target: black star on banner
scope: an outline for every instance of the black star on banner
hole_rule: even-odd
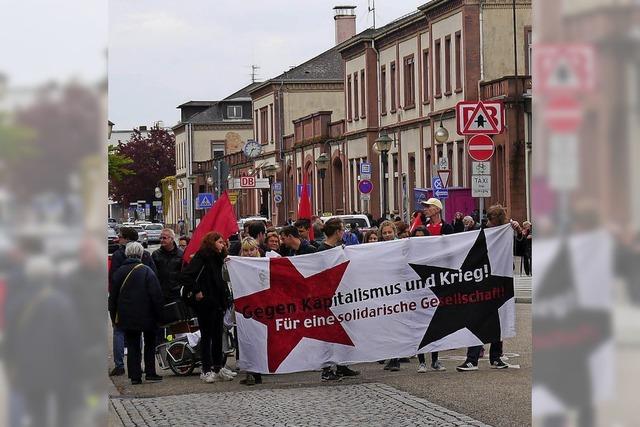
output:
[[[547,270],[538,282],[539,289],[537,293],[532,317],[534,362],[534,387],[543,387],[547,389],[566,406],[577,411],[579,420],[578,425],[588,425],[592,419],[593,389],[590,359],[595,351],[606,341],[611,338],[611,317],[604,308],[582,306],[578,300],[577,287],[581,285],[575,278],[574,266],[571,261],[571,252],[566,242],[562,242],[560,247]],[[598,366],[598,375],[608,375],[611,365]],[[607,284],[602,284],[603,291],[607,290]]]
[[[482,229],[459,269],[446,268],[408,263],[422,280],[436,284],[429,287],[439,299],[439,303],[418,349],[465,328],[470,331],[484,343],[488,343],[501,340],[501,330],[498,310],[503,304],[514,296],[513,278],[501,276],[492,275],[485,234]]]

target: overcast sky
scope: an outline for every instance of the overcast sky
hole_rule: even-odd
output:
[[[372,26],[372,15],[367,9],[371,0],[250,0],[110,0],[109,5],[109,43],[108,66],[109,92],[109,117],[117,129],[128,129],[141,125],[151,125],[160,119],[168,127],[179,121],[179,111],[174,107],[190,100],[219,100],[250,83],[251,64],[259,65],[258,76],[261,81],[275,77],[291,66],[298,65],[334,46],[334,5],[356,5],[356,24],[358,33]],[[380,26],[411,12],[427,1],[405,0],[376,0],[376,27]]]

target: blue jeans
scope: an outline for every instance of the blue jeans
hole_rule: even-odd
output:
[[[113,356],[116,369],[117,368],[124,368],[124,357],[125,339],[125,335],[123,330],[119,328],[114,326],[113,329]]]

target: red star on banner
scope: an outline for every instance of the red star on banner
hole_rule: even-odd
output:
[[[268,363],[269,371],[274,372],[303,338],[306,337],[327,342],[354,346],[349,336],[330,310],[329,305],[348,265],[348,261],[305,278],[287,258],[272,258],[269,265],[270,273],[270,288],[235,300],[236,313],[254,313],[250,317],[246,316],[266,325],[268,329],[267,336]],[[322,326],[305,327],[305,318],[310,325],[312,321],[333,317],[332,325],[325,321]],[[269,318],[265,313],[269,307],[278,311]],[[262,314],[257,316],[256,310]]]

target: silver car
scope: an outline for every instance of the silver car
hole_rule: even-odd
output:
[[[142,244],[144,248],[147,248],[149,239],[148,238],[148,234],[141,225],[130,225],[129,227],[133,228],[138,234],[138,239],[137,241]]]
[[[148,241],[149,243],[160,242],[160,238],[161,232],[164,228],[162,224],[157,223],[153,223],[151,224],[143,224],[142,226],[147,233],[148,235]]]

